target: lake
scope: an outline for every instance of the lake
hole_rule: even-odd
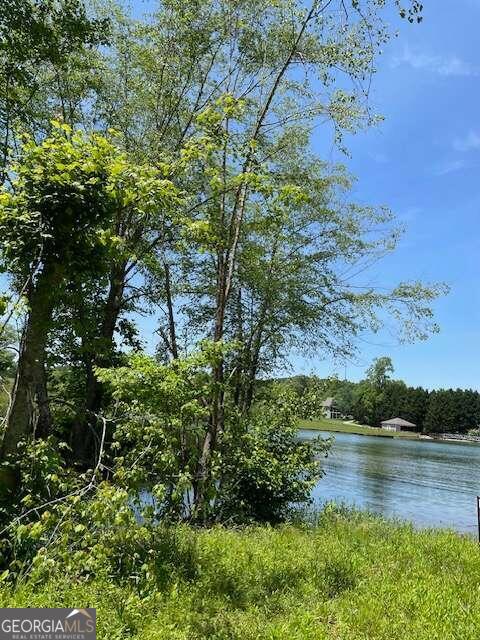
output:
[[[477,534],[476,496],[480,494],[480,445],[459,443],[431,442],[340,433],[332,433],[302,430],[302,437],[334,436],[335,440],[328,457],[324,462],[325,475],[314,489],[313,496],[317,505],[333,500],[377,512],[383,515],[411,521],[418,527],[448,527],[464,533]]]

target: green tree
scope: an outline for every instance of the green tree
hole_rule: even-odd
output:
[[[156,212],[159,206],[176,202],[177,192],[173,185],[156,169],[145,166],[132,166],[127,157],[105,138],[96,134],[88,136],[73,131],[66,125],[59,125],[50,137],[39,144],[30,139],[25,142],[19,159],[14,168],[14,190],[4,189],[0,197],[1,257],[6,270],[12,275],[18,290],[25,295],[28,311],[23,334],[12,400],[2,446],[2,455],[14,452],[20,439],[30,436],[37,425],[33,424],[35,403],[40,407],[39,433],[44,435],[49,426],[49,417],[41,414],[41,407],[48,409],[44,380],[45,350],[54,311],[67,285],[80,286],[83,278],[105,270],[109,253],[122,250],[122,242],[116,234],[114,224],[118,210],[128,210],[130,214],[147,217]]]
[[[308,291],[296,302],[293,295],[301,274],[313,278],[313,253],[295,276],[294,268],[274,259],[271,278],[256,278],[271,254],[274,233],[258,243],[266,255],[253,261],[248,247],[256,233],[266,236],[262,217],[268,207],[278,210],[290,199],[289,215],[293,217],[297,181],[315,183],[318,193],[323,177],[304,164],[297,176],[290,176],[295,159],[304,156],[311,128],[328,115],[340,143],[341,133],[373,122],[364,106],[361,84],[371,72],[373,57],[387,34],[380,17],[379,4],[372,0],[352,4],[312,2],[307,8],[300,1],[228,3],[165,2],[152,19],[138,23],[115,9],[110,49],[100,52],[93,97],[79,81],[79,94],[67,100],[61,86],[50,91],[68,121],[81,117],[103,128],[113,125],[122,131],[126,147],[140,160],[163,161],[165,154],[177,158],[188,139],[203,138],[221,149],[183,178],[183,187],[192,196],[183,213],[190,222],[188,235],[160,224],[157,235],[164,239],[155,256],[149,251],[149,260],[112,261],[109,275],[90,282],[88,294],[65,305],[65,318],[82,333],[81,354],[71,334],[64,341],[66,360],[76,360],[86,380],[85,415],[101,406],[101,391],[93,373],[96,365],[106,366],[113,361],[115,331],[125,325],[125,314],[150,303],[165,307],[165,321],[159,326],[164,357],[176,358],[181,350],[207,334],[220,342],[241,336],[243,320],[235,319],[235,310],[253,303],[259,329],[254,328],[255,317],[244,327],[245,345],[228,363],[220,363],[214,373],[217,383],[212,400],[212,430],[205,443],[205,463],[209,456],[210,443],[222,429],[223,379],[235,368],[236,395],[246,409],[250,405],[254,379],[284,357],[293,344],[312,349],[334,344],[334,335],[346,338],[338,343],[352,345],[355,333],[369,324],[375,304],[389,304],[378,292],[363,291],[364,296],[326,284],[321,315],[318,296],[312,313]],[[423,321],[430,310],[414,302],[431,293],[423,288],[401,285],[390,296]],[[119,236],[130,242],[136,255],[142,249],[132,240],[149,234],[142,225],[129,218],[121,222]],[[251,213],[260,199],[268,200],[256,228]],[[337,84],[338,68],[352,81],[349,90]],[[306,70],[306,83],[297,82],[297,69]],[[180,346],[179,338],[184,333],[191,343]],[[201,299],[201,314],[190,313]],[[276,185],[270,176],[284,172]],[[420,15],[415,2],[410,16]],[[342,293],[342,299],[335,303],[335,293]],[[293,242],[283,249],[297,250]],[[288,167],[286,148],[292,156]],[[328,198],[324,188],[322,203]]]
[[[232,401],[242,418],[251,410],[255,381],[287,358],[291,348],[351,355],[358,335],[366,329],[380,329],[380,307],[400,319],[410,338],[425,338],[434,327],[430,305],[440,288],[402,283],[388,292],[359,288],[340,269],[362,269],[372,258],[394,248],[398,234],[387,210],[344,204],[351,181],[341,168],[331,168],[310,155],[310,134],[320,122],[328,120],[341,147],[343,134],[374,123],[364,99],[375,56],[388,34],[380,15],[384,2],[369,0],[347,3],[291,0],[231,3],[168,0],[150,19],[135,21],[114,6],[110,47],[81,47],[75,56],[42,65],[34,109],[40,123],[55,104],[64,121],[106,131],[112,125],[121,131],[129,163],[125,184],[106,193],[101,180],[88,194],[105,200],[109,221],[87,220],[85,228],[97,239],[97,222],[103,242],[94,242],[96,254],[87,266],[83,235],[70,232],[66,244],[79,242],[81,261],[49,259],[57,271],[58,288],[47,270],[47,259],[58,230],[53,226],[32,253],[40,263],[33,273],[20,250],[22,266],[9,262],[17,291],[22,292],[22,282],[29,282],[27,326],[37,326],[35,366],[25,365],[16,378],[26,380],[26,371],[35,372],[34,397],[39,407],[50,407],[45,398],[45,357],[68,370],[76,407],[74,446],[78,460],[89,434],[100,425],[88,418],[102,406],[102,390],[95,368],[123,364],[115,336],[121,335],[129,347],[137,341],[129,313],[157,308],[164,317],[160,324],[162,361],[175,360],[205,337],[213,339],[221,355],[211,363],[207,421],[199,443],[197,511],[208,509],[208,495],[215,483],[215,458],[222,445]],[[135,185],[143,185],[141,170],[145,165],[157,167],[159,175],[183,189],[181,201],[172,197],[160,202],[150,195],[151,215],[143,215],[143,191],[134,202],[128,200]],[[62,198],[86,178],[75,173],[66,155],[44,178],[46,189],[58,172],[69,175]],[[416,1],[400,13],[411,18],[420,14]],[[27,183],[28,213],[37,196]],[[24,425],[33,415],[30,407],[23,418]],[[36,321],[34,308],[44,313]]]
[[[298,437],[297,411],[297,399],[285,391],[274,398],[258,404],[247,421],[249,427],[244,430],[240,438],[227,438],[224,457],[225,471],[218,501],[218,508],[222,518],[227,518],[231,521],[250,521],[276,523],[286,520],[294,509],[311,504],[311,490],[323,475],[321,460],[329,451],[330,441],[319,438],[312,440],[303,440]]]
[[[10,151],[18,136],[18,130],[38,131],[40,127],[47,125],[53,114],[49,108],[45,114],[48,99],[45,90],[47,74],[55,83],[68,70],[74,83],[75,69],[80,69],[82,58],[90,49],[105,43],[108,32],[108,20],[94,17],[81,0],[5,0],[0,5],[0,179],[2,183],[7,176],[7,162]],[[56,100],[55,109],[60,105]]]
[[[393,363],[390,357],[381,357],[376,359],[375,359],[371,366],[366,370],[367,379],[374,387],[383,388],[390,379],[390,376],[394,371]]]
[[[358,392],[356,384],[346,380],[337,380],[333,386],[331,395],[334,397],[337,409],[344,417],[353,416],[353,408],[357,400]]]

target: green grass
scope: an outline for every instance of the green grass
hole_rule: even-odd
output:
[[[157,578],[145,586],[126,576],[123,581],[115,581],[107,576],[85,579],[66,576],[61,567],[47,580],[29,581],[15,588],[4,585],[0,589],[0,607],[97,607],[98,639],[188,640],[477,640],[480,636],[480,549],[473,540],[445,531],[416,531],[410,526],[387,522],[364,515],[333,513],[323,516],[316,526],[253,527],[241,530],[216,529],[195,531],[179,527],[177,536],[183,537],[182,545],[167,553],[169,571],[160,583]]]
[[[418,439],[420,434],[415,432],[394,432],[388,431],[378,428],[374,428],[369,426],[342,422],[344,421],[321,419],[319,420],[301,420],[300,423],[301,428],[323,431],[340,432],[357,434],[362,435],[371,435],[383,437],[403,438],[412,439]]]

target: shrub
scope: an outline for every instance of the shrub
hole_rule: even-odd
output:
[[[298,439],[297,405],[293,396],[286,392],[258,405],[251,416],[240,416],[225,392],[224,427],[218,435],[207,478],[206,500],[199,515],[196,508],[199,484],[205,480],[201,475],[202,452],[211,414],[212,382],[208,372],[218,357],[218,350],[226,350],[224,346],[205,343],[197,354],[162,365],[146,355],[135,355],[129,361],[128,366],[99,371],[99,378],[108,384],[114,398],[116,427],[113,448],[117,452],[114,464],[114,480],[132,493],[143,491],[152,495],[149,506],[138,504],[144,515],[152,520],[218,522],[280,522],[286,520],[295,503],[308,503],[312,487],[322,475],[320,457],[328,451],[329,442],[321,439],[306,442]]]
[[[311,490],[322,476],[321,459],[329,450],[330,441],[320,438],[302,441],[298,436],[297,406],[291,394],[285,392],[275,398],[275,401],[265,402],[256,407],[255,413],[247,423],[241,437],[229,444],[228,452],[226,456],[228,467],[228,481],[222,486],[223,492],[220,497],[221,512],[232,520],[277,523],[285,521],[291,517],[299,504],[308,505],[311,501]]]

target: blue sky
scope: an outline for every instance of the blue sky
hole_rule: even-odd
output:
[[[411,384],[429,387],[480,387],[480,58],[478,46],[478,25],[480,21],[480,0],[458,0],[454,2],[426,0],[422,25],[411,25],[403,21],[394,21],[399,35],[386,46],[377,66],[378,71],[372,83],[371,102],[375,111],[385,116],[385,121],[375,129],[350,137],[347,142],[352,156],[346,159],[333,151],[330,158],[343,161],[358,179],[352,196],[362,204],[387,204],[408,227],[397,251],[374,269],[372,276],[379,284],[411,279],[448,282],[452,292],[435,304],[436,316],[442,332],[423,343],[399,346],[386,336],[373,336],[360,344],[360,355],[357,362],[347,364],[347,378],[358,380],[373,357],[391,355],[395,366],[395,375]],[[336,372],[343,377],[345,368],[327,361],[295,357],[292,362],[294,371],[324,375]],[[317,149],[325,148],[321,130],[313,143]]]

